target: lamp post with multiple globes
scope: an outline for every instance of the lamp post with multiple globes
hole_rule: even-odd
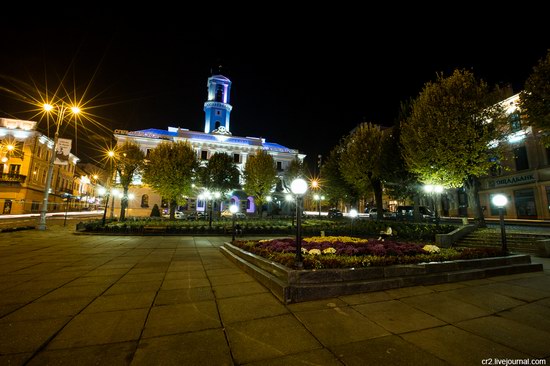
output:
[[[508,200],[506,196],[502,194],[497,194],[492,197],[492,203],[499,208],[499,218],[501,233],[501,248],[503,256],[508,254],[506,234],[505,230],[504,217],[504,206],[507,206]]]
[[[54,136],[54,140],[52,149],[52,153],[49,164],[48,171],[44,193],[43,202],[40,215],[40,222],[38,226],[38,230],[46,230],[46,217],[48,209],[48,202],[51,186],[56,155],[60,127],[64,119],[66,113],[69,109],[74,115],[80,113],[80,108],[76,106],[68,106],[63,103],[60,104],[62,105],[56,106],[49,104],[44,104],[43,108],[47,113],[57,109],[56,130]]]

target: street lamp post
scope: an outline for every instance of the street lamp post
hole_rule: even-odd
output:
[[[236,213],[237,213],[239,209],[237,205],[235,204],[231,204],[233,205],[230,205],[229,209],[232,214],[232,242],[236,241],[235,240],[236,233],[235,231],[235,227]]]
[[[66,113],[67,109],[70,109],[73,114],[78,114],[81,110],[75,106],[68,108],[65,104],[61,104],[58,110],[56,125],[56,130],[54,136],[54,141],[52,151],[52,155],[50,159],[43,200],[40,217],[40,222],[38,226],[38,230],[46,230],[46,218],[48,206],[49,193],[51,186],[56,155],[56,150],[58,142],[59,132],[60,127]],[[46,103],[43,107],[46,112],[51,112],[54,108],[54,106]]]
[[[291,182],[291,191],[295,194],[296,198],[296,245],[295,266],[300,269],[303,267],[301,248],[301,243],[302,239],[301,234],[301,227],[302,205],[302,201],[303,195],[307,190],[307,183],[304,179],[298,178]]]
[[[504,220],[504,207],[509,202],[506,196],[502,194],[498,194],[492,197],[492,203],[499,208],[499,217],[501,231],[501,235],[502,255],[508,255],[505,227]]]
[[[350,218],[351,216],[350,231],[350,236],[353,235],[353,224],[354,220],[358,215],[358,211],[355,209],[351,209],[349,213]]]

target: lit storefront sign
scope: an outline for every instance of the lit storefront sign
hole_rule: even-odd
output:
[[[537,181],[536,173],[532,171],[532,173],[510,176],[503,177],[488,181],[489,188],[493,188],[507,186],[517,185],[522,184],[533,183]]]

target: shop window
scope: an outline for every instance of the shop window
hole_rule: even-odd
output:
[[[532,219],[537,218],[537,214],[535,200],[535,195],[533,189],[523,189],[514,191],[514,198],[517,216],[517,218]]]

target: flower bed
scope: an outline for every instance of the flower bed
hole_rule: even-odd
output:
[[[301,249],[304,269],[343,268],[355,268],[375,266],[383,266],[399,264],[411,264],[448,261],[452,260],[494,257],[501,256],[500,248],[440,248],[432,244],[423,245],[415,243],[337,236],[303,238]],[[232,242],[236,246],[247,251],[291,268],[294,264],[296,255],[296,244],[294,239],[284,238],[282,239],[260,240],[245,240]]]

